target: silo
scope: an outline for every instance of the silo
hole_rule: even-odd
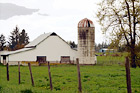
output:
[[[82,64],[95,64],[95,29],[94,25],[92,21],[86,18],[82,20],[78,23],[78,53],[79,63]]]

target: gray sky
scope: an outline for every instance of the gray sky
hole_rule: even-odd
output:
[[[8,39],[8,37],[15,27],[17,24],[20,29],[20,31],[23,29],[25,29],[29,36],[31,41],[41,34],[51,32],[55,32],[65,40],[68,41],[75,41],[77,44],[77,25],[79,21],[85,18],[92,20],[95,26],[95,38],[96,43],[100,43],[103,41],[105,41],[105,37],[102,34],[102,30],[101,32],[100,26],[97,22],[97,19],[95,14],[97,11],[97,6],[96,4],[100,1],[98,0],[0,0],[0,34],[4,34]]]

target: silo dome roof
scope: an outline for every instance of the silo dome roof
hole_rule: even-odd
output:
[[[86,18],[82,19],[80,22],[79,20],[78,27],[94,27],[94,25],[92,21]]]

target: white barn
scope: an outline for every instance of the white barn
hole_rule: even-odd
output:
[[[30,61],[34,62],[38,61],[39,62],[43,62],[47,61],[54,62],[73,61],[75,61],[77,57],[77,50],[76,50],[72,48],[71,47],[68,43],[55,33],[53,32],[51,33],[49,33],[43,34],[38,37],[33,41],[27,45],[22,49],[16,50],[17,51],[12,51],[7,53],[3,53],[1,56],[1,61],[4,65],[7,62],[9,62],[10,65],[16,65],[19,61],[21,62],[26,61],[30,62]]]

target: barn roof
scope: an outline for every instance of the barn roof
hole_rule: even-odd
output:
[[[57,36],[61,39],[73,49],[68,43],[54,32],[49,32],[51,33],[46,33],[39,36],[34,40],[24,47],[27,48],[33,48],[40,44],[42,42],[50,36],[54,36],[53,35]],[[74,50],[75,50],[75,49],[74,48]]]
[[[14,51],[9,51],[5,53],[0,54],[3,56],[4,55],[8,55],[17,53],[30,50],[34,48],[24,48]]]
[[[34,40],[25,46],[26,48],[31,47],[35,47],[40,43],[47,38],[52,34],[54,34],[54,32],[49,33],[43,34],[39,36]]]

